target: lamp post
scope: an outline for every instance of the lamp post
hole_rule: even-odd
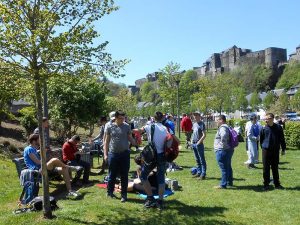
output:
[[[180,122],[179,107],[180,109],[179,100],[179,86],[180,80],[179,78],[174,82],[176,82],[177,92],[177,122],[178,134],[179,139],[180,137]]]

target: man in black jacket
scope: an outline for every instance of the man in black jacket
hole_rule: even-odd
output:
[[[274,114],[270,113],[267,113],[265,119],[266,124],[263,128],[260,133],[260,142],[262,150],[263,168],[264,189],[265,191],[269,190],[270,176],[270,168],[271,166],[273,176],[274,184],[276,189],[283,189],[280,183],[279,179],[279,175],[278,168],[279,161],[280,145],[282,150],[282,155],[285,155],[286,145],[284,135],[282,127],[274,122]]]

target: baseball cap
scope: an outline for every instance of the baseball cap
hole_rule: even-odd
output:
[[[251,114],[249,118],[251,120],[255,119],[256,118],[257,118],[256,114]]]
[[[109,113],[109,116],[110,120],[114,120],[115,118],[115,111],[113,111]]]

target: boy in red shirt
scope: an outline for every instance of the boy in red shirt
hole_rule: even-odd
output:
[[[89,176],[91,167],[90,164],[80,159],[80,153],[77,147],[77,143],[78,145],[80,141],[80,137],[78,135],[74,135],[69,141],[65,142],[62,148],[63,158],[64,162],[71,166],[79,166],[83,167],[84,172],[83,179],[83,184],[88,184],[89,182]],[[82,173],[82,170],[79,170],[76,175],[74,179],[73,178],[72,183],[76,183],[79,179]]]

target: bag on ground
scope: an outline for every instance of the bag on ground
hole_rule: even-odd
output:
[[[31,211],[41,211],[43,208],[43,196],[38,196],[34,198],[29,204],[31,208]],[[56,199],[52,196],[49,196],[50,200],[50,206],[51,210],[55,210],[58,209],[57,203]]]

